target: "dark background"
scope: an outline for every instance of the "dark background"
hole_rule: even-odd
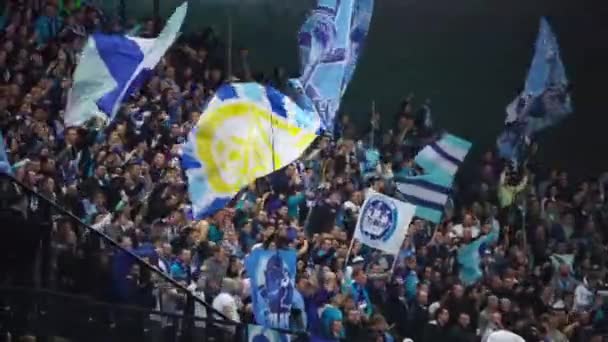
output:
[[[402,99],[410,92],[415,93],[418,104],[428,97],[432,100],[433,117],[438,126],[474,142],[474,150],[468,161],[475,161],[482,152],[492,147],[504,119],[504,109],[522,87],[531,58],[540,16],[547,16],[557,35],[568,76],[573,84],[575,113],[562,123],[539,136],[544,164],[564,168],[577,178],[596,175],[608,168],[606,149],[608,145],[606,101],[608,97],[604,80],[608,75],[608,2],[599,0],[566,1],[554,0],[377,0],[367,45],[343,102],[341,109],[362,126],[366,123],[373,99],[388,125],[394,116]],[[249,48],[253,68],[270,72],[273,66],[285,66],[290,73],[298,73],[296,34],[306,14],[314,6],[315,0],[192,0],[187,22],[187,30],[196,30],[212,25],[221,35],[226,36],[228,12],[232,15],[235,50],[243,45]],[[146,16],[152,12],[152,0],[127,1],[127,16]],[[174,0],[161,0],[161,14],[166,18],[180,1]]]

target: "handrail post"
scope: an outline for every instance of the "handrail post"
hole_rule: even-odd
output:
[[[182,322],[181,341],[184,342],[188,342],[193,340],[194,332],[194,315],[195,311],[194,308],[195,304],[194,295],[190,292],[186,292],[186,303],[184,311],[184,321]]]

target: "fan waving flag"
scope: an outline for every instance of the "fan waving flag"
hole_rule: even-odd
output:
[[[393,255],[397,255],[402,245],[413,217],[416,209],[413,205],[403,202],[382,194],[369,190],[367,194],[366,200],[362,206],[355,231],[354,238],[366,245],[383,251]]]
[[[113,120],[124,98],[140,88],[144,79],[159,62],[165,53],[176,39],[187,12],[187,1],[176,10],[159,36],[153,39],[138,38],[125,35],[111,35],[96,33],[89,38],[84,48],[78,65],[74,73],[74,83],[68,96],[65,117],[66,126],[78,126],[95,117],[99,117],[105,121]]]
[[[560,56],[560,51],[557,39],[546,19],[542,17],[539,31],[535,45],[535,51],[525,84],[523,92],[508,105],[506,110],[507,114],[505,121],[507,127],[504,133],[499,136],[497,143],[501,157],[516,162],[523,158],[523,154],[507,153],[513,151],[521,150],[521,142],[529,138],[534,134],[556,124],[570,114],[573,110],[571,98],[568,90],[569,84],[566,74],[565,68]],[[515,124],[522,127],[517,133],[518,137],[513,138],[514,130],[510,127]],[[511,139],[507,139],[510,135]]]
[[[311,100],[321,119],[323,131],[333,132],[334,121],[340,102],[353,75],[366,38],[371,20],[374,4],[374,0],[319,0],[317,6],[301,27],[298,38],[300,52],[301,70],[300,81],[307,97]]]
[[[444,208],[451,192],[455,175],[472,146],[470,142],[450,134],[444,134],[439,140],[428,145],[421,150],[415,158],[415,163],[423,169],[423,175],[401,177],[396,183],[399,195],[408,202],[416,205],[416,216],[438,224],[443,214]]]
[[[9,162],[4,140],[2,133],[0,131],[0,173],[11,174],[12,174],[12,168],[10,162]]]
[[[253,83],[242,83],[221,86],[208,104],[197,124],[190,133],[182,152],[182,166],[187,176],[194,217],[198,219],[209,216],[229,203],[239,190],[256,179],[267,175],[286,166],[300,156],[316,137],[319,122],[310,118],[310,113],[299,108],[290,98],[271,87]]]

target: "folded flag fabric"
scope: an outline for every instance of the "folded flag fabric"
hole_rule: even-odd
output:
[[[2,133],[0,131],[0,173],[11,174],[12,174],[12,168],[10,162],[9,162],[4,140]]]
[[[450,134],[444,134],[440,139],[424,147],[415,158],[415,163],[423,169],[423,175],[400,177],[396,182],[396,190],[403,199],[416,206],[416,216],[435,223],[439,223],[443,214],[444,207],[452,190],[453,181],[456,173],[472,146],[470,142]]]
[[[211,215],[228,204],[241,188],[249,184],[256,179],[267,175],[286,166],[298,158],[315,139],[319,123],[310,117],[310,113],[299,108],[290,98],[271,87],[253,83],[237,83],[220,87],[208,104],[197,124],[190,133],[182,152],[182,166],[188,178],[188,185],[194,218],[199,219]]]
[[[341,99],[353,75],[366,38],[371,20],[374,4],[374,0],[319,0],[316,7],[301,27],[298,38],[300,52],[301,72],[300,80],[306,95],[311,100],[320,116],[323,130],[327,132],[334,132],[334,120],[340,104]]]
[[[415,212],[416,208],[412,205],[382,194],[369,190],[365,197],[367,197],[361,209],[354,235],[354,238],[367,246],[378,249],[393,255],[397,255],[400,250]]]
[[[275,330],[265,328],[261,326],[249,324],[247,331],[247,342],[289,342],[289,335],[282,334]]]
[[[64,119],[67,126],[79,126],[95,117],[99,117],[105,121],[113,120],[124,98],[140,88],[145,78],[158,63],[177,37],[182,24],[186,15],[188,5],[185,1],[181,6],[177,8],[158,37],[151,39],[141,38],[124,35],[111,35],[96,33],[89,38],[84,48],[78,65],[74,73],[74,83],[69,94]]]
[[[557,39],[546,19],[541,17],[540,27],[535,46],[535,51],[525,84],[523,92],[508,105],[506,109],[507,115],[505,121],[507,126],[515,124],[524,126],[518,133],[519,138],[507,140],[505,136],[513,134],[513,130],[508,127],[511,132],[501,134],[497,142],[501,158],[517,161],[513,158],[524,156],[505,153],[519,148],[515,145],[529,138],[534,134],[556,124],[571,113],[573,109],[571,98],[568,90],[569,84],[566,74],[565,68],[560,56],[560,51]],[[512,141],[512,146],[507,147],[508,141]]]

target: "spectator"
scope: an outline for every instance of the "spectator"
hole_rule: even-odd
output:
[[[292,328],[313,332],[331,340],[391,341],[393,337],[427,340],[486,341],[502,338],[535,340],[543,337],[592,342],[607,327],[608,307],[598,295],[604,290],[608,217],[605,175],[577,183],[567,172],[539,162],[539,146],[533,143],[528,159],[517,169],[498,159],[493,151],[487,151],[474,168],[475,173],[457,180],[440,225],[415,218],[397,259],[351,241],[368,189],[396,197],[394,179],[419,174],[413,156],[439,133],[427,124],[431,102],[416,103],[416,97],[406,97],[392,129],[381,122],[382,114],[375,110],[366,129],[358,130],[354,115],[342,115],[335,136],[321,136],[301,159],[270,176],[258,179],[235,197],[234,202],[204,220],[193,220],[184,174],[180,166],[180,147],[204,111],[204,105],[224,81],[236,77],[268,83],[249,63],[255,51],[240,48],[237,75],[226,74],[223,45],[212,30],[184,35],[165,55],[141,87],[121,104],[116,119],[107,126],[92,122],[80,127],[63,127],[63,114],[83,44],[92,32],[124,32],[123,24],[84,2],[66,1],[9,1],[0,22],[0,126],[16,178],[118,242],[123,249],[115,249],[32,197],[22,203],[4,198],[13,190],[2,185],[0,196],[5,199],[0,212],[8,223],[3,248],[7,252],[0,276],[31,285],[30,273],[40,240],[46,241],[40,255],[50,272],[40,282],[56,289],[178,314],[185,313],[188,292],[212,303],[213,307],[244,323],[252,323],[250,276],[243,271],[243,261],[252,249],[297,249],[297,290],[292,308]],[[470,258],[481,266],[475,280],[461,279],[465,265],[458,262],[458,251],[472,245]],[[366,146],[374,146],[380,153],[380,162],[367,178],[361,168]],[[188,291],[179,291],[147,266],[135,262],[130,252],[145,258],[161,272],[188,287]],[[159,30],[157,19],[141,21],[139,37],[154,38]],[[157,319],[168,338],[185,322]],[[278,67],[270,82],[280,88],[286,86],[286,70]],[[232,337],[236,329],[224,326],[221,337]],[[204,317],[208,312],[195,305],[196,316]],[[561,258],[554,269],[551,261]]]
[[[424,332],[424,337],[421,341],[429,342],[434,341],[447,340],[449,337],[448,326],[450,313],[446,308],[440,307],[435,310],[435,320],[429,322],[426,326]]]

